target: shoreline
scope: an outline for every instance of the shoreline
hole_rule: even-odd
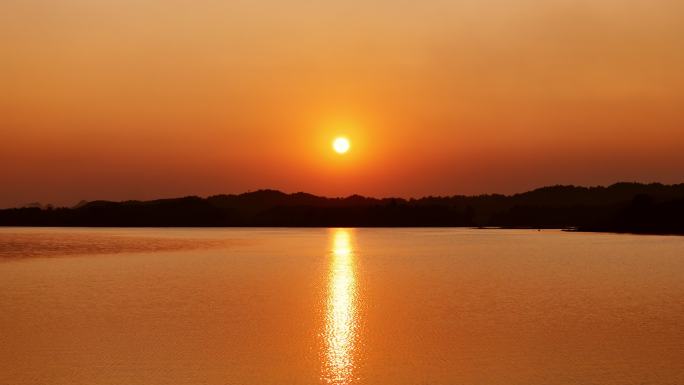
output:
[[[155,226],[149,226],[129,225],[117,226],[97,225],[93,226],[79,225],[0,225],[0,229],[20,228],[25,229],[29,228],[44,229],[65,229],[69,228],[74,229],[78,228],[91,229],[185,229],[296,229],[364,228],[371,229],[408,229],[412,228],[419,229],[462,229],[485,230],[527,230],[540,232],[546,230],[556,230],[565,232],[588,233],[624,234],[639,235],[672,236],[684,236],[684,232],[670,231],[644,231],[598,228],[564,227],[541,227],[519,226],[455,226],[421,225],[384,226],[364,225],[339,224],[341,225],[299,226],[295,225],[267,226],[269,225],[213,226],[177,225]]]

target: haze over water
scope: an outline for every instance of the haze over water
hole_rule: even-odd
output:
[[[0,384],[183,384],[369,384],[566,385],[683,384],[684,378],[684,237],[570,233],[555,231],[442,229],[43,229],[4,228],[0,230]]]

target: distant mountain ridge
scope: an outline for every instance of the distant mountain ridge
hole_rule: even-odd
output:
[[[472,196],[457,195],[448,197],[430,196],[417,199],[389,198],[372,198],[355,195],[343,198],[328,198],[301,192],[289,194],[274,190],[261,190],[240,194],[218,195],[202,198],[194,196],[146,201],[101,201],[81,202],[73,208],[29,207],[0,210],[0,225],[9,226],[237,226],[389,226],[486,226],[540,228],[577,228],[583,230],[598,230],[649,233],[684,233],[684,184],[666,185],[662,184],[618,183],[606,187],[550,186],[512,195],[491,194]]]

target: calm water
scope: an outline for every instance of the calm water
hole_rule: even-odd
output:
[[[684,384],[684,237],[567,233],[556,231],[439,229],[32,229],[0,228],[0,384],[128,384],[214,384],[218,385],[359,384],[569,385]]]

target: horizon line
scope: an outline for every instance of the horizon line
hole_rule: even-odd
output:
[[[264,192],[268,192],[279,193],[288,196],[303,194],[309,195],[317,198],[342,200],[357,197],[365,199],[384,200],[402,200],[406,201],[417,200],[432,198],[442,198],[496,196],[511,197],[544,189],[553,188],[581,188],[585,189],[608,188],[620,185],[640,185],[644,186],[655,185],[670,187],[684,185],[684,182],[674,183],[625,181],[620,181],[604,185],[600,184],[592,185],[557,184],[546,185],[529,189],[529,190],[506,194],[494,192],[490,193],[470,194],[434,195],[413,196],[409,197],[387,196],[381,197],[377,196],[363,195],[356,193],[344,196],[331,196],[319,195],[303,191],[287,192],[282,190],[271,188],[261,188],[253,190],[249,190],[239,193],[223,193],[204,195],[192,194],[165,198],[112,200],[106,199],[81,200],[75,204],[71,205],[55,205],[50,203],[32,202],[17,206],[0,208],[0,210],[28,208],[76,208],[87,203],[98,202],[110,202],[114,203],[137,202],[146,202],[192,198],[207,199],[222,196],[240,196]]]

